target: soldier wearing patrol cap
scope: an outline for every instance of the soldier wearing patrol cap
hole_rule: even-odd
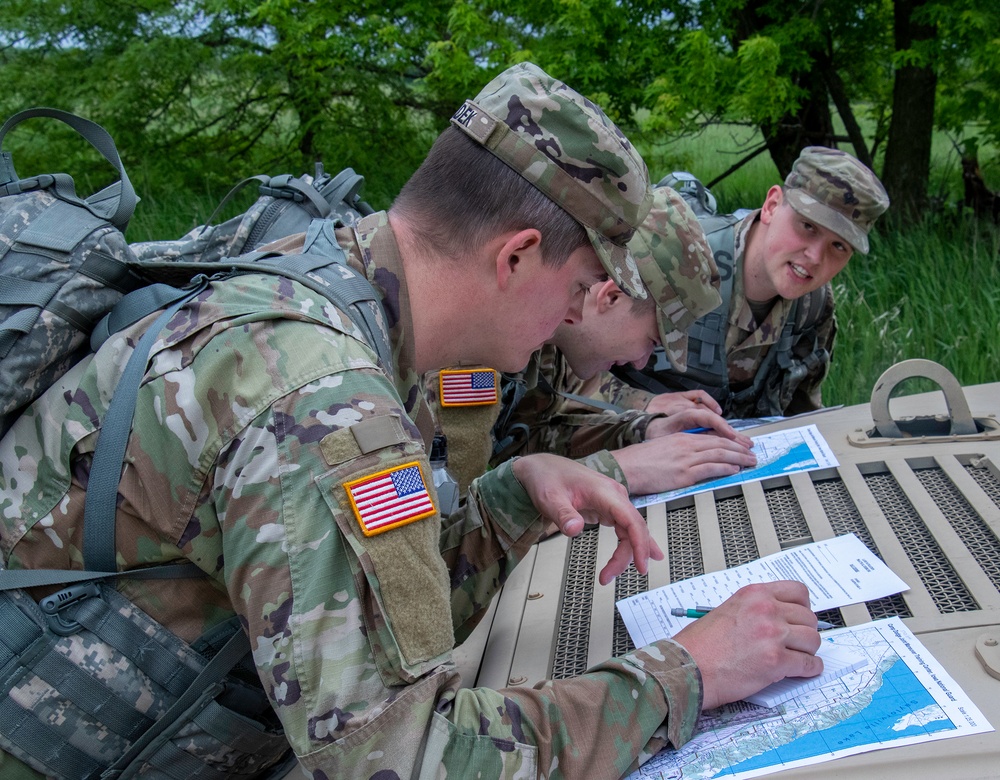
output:
[[[690,205],[674,189],[655,188],[652,209],[629,243],[648,296],[645,300],[629,300],[611,279],[593,285],[587,298],[581,323],[562,323],[546,346],[534,355],[526,371],[507,380],[524,384],[523,397],[504,409],[493,433],[497,442],[492,465],[528,452],[549,452],[579,458],[603,448],[612,449],[633,494],[642,494],[684,487],[704,479],[729,475],[756,463],[749,438],[734,431],[708,404],[684,400],[668,414],[607,409],[589,397],[592,381],[613,365],[644,367],[654,348],[661,344],[673,354],[683,355],[687,346],[687,327],[720,304],[718,270],[703,232]],[[718,438],[682,433],[691,428],[706,428],[718,433]]]
[[[183,767],[186,777],[265,776],[286,742],[313,778],[492,777],[615,778],[668,741],[680,746],[691,736],[701,709],[740,699],[783,677],[819,674],[819,638],[805,585],[787,582],[741,591],[675,637],[609,660],[578,678],[498,690],[464,688],[451,654],[488,606],[490,599],[551,520],[570,536],[582,531],[585,514],[613,527],[621,543],[599,575],[604,584],[634,561],[641,572],[660,552],[621,485],[563,457],[533,454],[506,463],[475,481],[463,511],[442,522],[426,458],[434,430],[418,382],[427,371],[462,363],[518,370],[564,319],[578,320],[586,291],[607,273],[630,294],[645,294],[626,243],[650,207],[645,165],[599,108],[528,62],[507,70],[461,108],[390,210],[336,231],[336,240],[381,295],[394,366],[381,365],[351,320],[314,291],[289,279],[261,273],[213,281],[163,325],[144,377],[118,487],[114,564],[121,571],[189,560],[207,575],[163,582],[121,574],[114,608],[84,608],[135,638],[135,654],[105,654],[82,623],[52,673],[35,658],[48,645],[30,638],[35,611],[19,609],[6,664],[29,644],[31,670],[5,678],[0,744],[4,773],[76,778],[119,773],[140,733],[153,734],[140,759],[143,772]],[[94,450],[115,381],[150,317],[119,333],[27,409],[0,443],[0,540],[7,569],[80,569],[85,498]],[[172,658],[188,666],[214,646],[222,624],[245,632],[265,697],[263,709],[251,706],[250,675],[186,695],[169,665],[151,664],[151,637],[169,631]],[[164,685],[190,706],[168,708],[194,720],[179,732],[144,731],[164,712]],[[80,708],[63,706],[63,679],[84,693]],[[601,451],[590,458],[614,473],[614,456]],[[232,735],[225,753],[212,741]]]
[[[602,388],[606,398],[624,406],[656,411],[669,396],[655,399],[654,394],[685,389],[702,389],[714,396],[728,417],[791,415],[822,407],[821,386],[829,368],[836,330],[831,279],[844,268],[854,252],[869,254],[868,234],[876,220],[889,206],[888,196],[874,173],[852,156],[839,150],[811,145],[803,150],[783,184],[770,187],[762,207],[740,220],[729,216],[708,216],[701,219],[723,275],[723,306],[694,325],[685,355],[667,354],[641,372],[617,372],[639,391],[610,380]]]

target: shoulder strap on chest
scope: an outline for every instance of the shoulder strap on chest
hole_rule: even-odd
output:
[[[686,378],[706,385],[719,387],[727,385],[727,377],[725,341],[733,293],[735,270],[735,225],[740,221],[731,215],[715,215],[700,220],[705,232],[720,274],[719,292],[722,299],[720,306],[697,320],[688,331],[688,349]],[[662,359],[666,362],[666,356],[662,353]]]

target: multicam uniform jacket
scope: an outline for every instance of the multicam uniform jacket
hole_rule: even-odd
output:
[[[773,365],[763,385],[762,393],[768,396],[768,401],[788,416],[822,408],[821,387],[830,363],[810,360],[819,349],[832,354],[836,332],[836,323],[832,288],[828,283],[825,295],[800,297],[796,321],[813,323],[806,333],[796,333],[790,352],[797,364],[790,370]],[[759,214],[759,210],[749,215],[736,227],[734,252],[737,269],[729,311],[725,345],[730,392],[736,393],[750,386],[770,349],[776,342],[792,313],[794,301],[778,298],[763,322],[757,323],[744,293],[742,268],[748,232]],[[630,387],[609,374],[604,374],[599,387],[599,397],[624,408],[644,409],[653,395],[645,391]],[[754,417],[777,412],[760,410],[754,398],[724,410],[727,417]],[[679,391],[688,387],[680,381],[683,375],[660,371],[655,374],[657,380]],[[807,309],[817,298],[822,300],[822,311],[812,313]],[[671,384],[673,376],[679,379]]]
[[[546,345],[534,354],[528,366],[517,379],[527,386],[524,395],[509,413],[502,430],[495,431],[495,437],[502,443],[491,462],[495,466],[517,455],[539,452],[549,452],[573,458],[582,458],[604,449],[618,449],[627,445],[644,441],[647,426],[651,420],[661,416],[632,411],[621,413],[603,412],[578,400],[568,398],[560,393],[583,397],[589,395],[587,384],[573,373],[561,351],[553,345]],[[506,408],[500,417],[507,414]]]
[[[454,645],[464,639],[510,571],[542,531],[543,523],[507,463],[475,482],[464,507],[444,525],[436,513],[374,536],[363,534],[344,484],[413,462],[429,476],[425,445],[433,431],[412,365],[411,319],[402,264],[384,212],[337,233],[352,261],[382,293],[397,367],[394,377],[383,372],[349,320],[312,292],[278,276],[250,275],[215,283],[173,317],[156,346],[140,394],[119,492],[117,555],[120,569],[188,559],[206,571],[207,578],[163,583],[122,580],[122,592],[188,642],[237,613],[247,631],[259,676],[301,765],[316,778],[616,778],[665,744],[681,745],[690,737],[701,707],[700,675],[690,656],[678,645],[664,641],[598,665],[579,678],[497,690],[463,688],[451,656]],[[143,324],[108,343],[32,406],[0,445],[0,510],[4,564],[10,568],[80,568],[84,498],[93,447],[115,381]],[[595,458],[613,471],[614,459],[601,452]]]

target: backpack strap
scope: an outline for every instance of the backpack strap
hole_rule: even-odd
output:
[[[118,489],[125,452],[133,421],[139,386],[146,369],[152,347],[165,326],[181,307],[207,287],[207,280],[203,276],[192,289],[186,291],[161,313],[143,335],[134,349],[116,386],[103,423],[94,454],[85,501],[83,553],[85,566],[101,571],[113,571],[117,569],[115,549],[115,524]],[[203,572],[192,564],[182,564],[193,572]]]
[[[121,231],[125,231],[132,216],[138,199],[122,163],[113,139],[100,125],[68,112],[53,108],[39,107],[19,112],[9,118],[0,129],[0,147],[9,131],[25,120],[36,117],[47,117],[63,122],[75,130],[103,156],[118,172],[119,181],[88,199],[82,199],[77,196],[72,178],[65,174],[46,174],[31,179],[19,180],[16,174],[10,153],[3,151],[0,166],[0,195],[17,194],[37,189],[49,189],[60,199],[85,208],[96,216],[109,222]]]
[[[367,344],[374,349],[384,370],[391,375],[393,371],[392,349],[384,324],[388,321],[381,304],[381,298],[366,278],[347,263],[347,255],[337,241],[334,232],[337,222],[330,219],[312,220],[306,233],[302,254],[295,255],[255,252],[236,259],[235,267],[256,271],[264,270],[291,278],[328,298],[336,307],[347,314],[363,333]]]

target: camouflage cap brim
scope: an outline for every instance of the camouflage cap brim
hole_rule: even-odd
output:
[[[632,298],[643,299],[647,298],[647,291],[642,281],[637,264],[628,247],[617,244],[589,226],[584,226],[593,247],[603,266],[613,281]]]
[[[673,366],[680,371],[685,371],[688,342],[687,330],[701,317],[717,308],[721,303],[719,272],[703,229],[689,203],[671,187],[653,188],[653,202],[649,213],[629,244],[639,268],[643,283],[657,305],[657,324],[661,342]]]
[[[801,188],[790,188],[785,190],[785,198],[788,203],[796,212],[819,225],[830,230],[850,244],[855,250],[866,256],[869,252],[869,246],[868,235],[843,214],[827,206]]]
[[[846,241],[858,252],[868,255],[869,247],[868,235],[877,218],[889,208],[889,199],[886,190],[873,171],[849,154],[838,149],[816,146],[810,146],[803,149],[785,180],[784,191],[788,202],[795,211],[818,225],[830,230]]]
[[[532,63],[519,63],[497,76],[472,100],[467,100],[450,121],[561,207],[586,229],[593,247],[612,279],[630,296],[643,299],[646,294],[635,263],[625,246],[648,211],[651,199],[646,163],[617,127],[600,108]]]

